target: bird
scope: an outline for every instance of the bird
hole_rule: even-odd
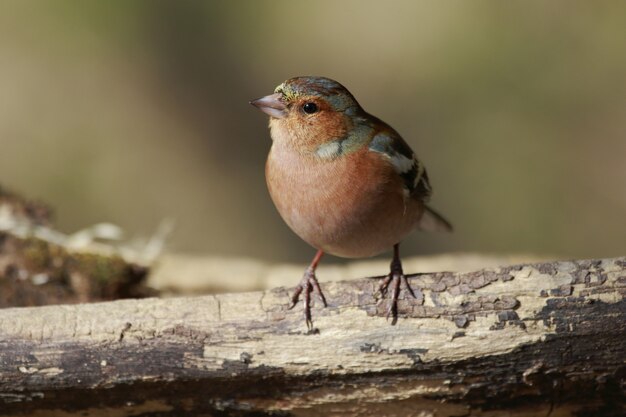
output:
[[[345,86],[329,78],[318,76],[298,76],[287,80],[276,87],[273,93],[249,102],[269,117],[269,128],[272,142],[265,166],[266,181],[271,198],[281,216],[293,232],[317,251],[291,298],[289,308],[294,308],[303,293],[304,316],[308,329],[312,331],[311,294],[316,292],[325,308],[328,304],[316,276],[316,269],[324,253],[344,258],[366,258],[394,249],[389,274],[383,277],[377,292],[384,298],[392,288],[386,318],[393,317],[392,324],[396,324],[398,316],[398,300],[402,283],[411,296],[415,295],[403,271],[399,250],[400,242],[415,229],[427,231],[452,231],[452,226],[446,219],[426,204],[433,191],[424,165],[397,131],[381,120],[365,111]]]

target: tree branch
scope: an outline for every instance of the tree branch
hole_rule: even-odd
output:
[[[377,280],[367,279],[322,284],[330,306],[323,310],[317,302],[313,310],[316,332],[307,333],[300,306],[288,311],[288,290],[282,287],[271,291],[184,298],[129,300],[92,304],[0,309],[0,409],[3,415],[62,410],[71,416],[95,408],[119,415],[190,415],[201,412],[234,415],[263,415],[280,410],[289,415],[405,415],[422,410],[424,415],[502,415],[502,409],[522,415],[567,415],[576,411],[599,415],[622,415],[626,383],[626,258],[546,263],[489,269],[468,273],[426,273],[409,279],[419,299],[403,298],[399,304],[400,320],[394,327],[385,318],[387,300],[374,300]]]

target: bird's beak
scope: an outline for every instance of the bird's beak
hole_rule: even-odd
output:
[[[272,117],[280,119],[287,116],[287,106],[282,102],[282,93],[275,93],[249,102],[257,108]]]

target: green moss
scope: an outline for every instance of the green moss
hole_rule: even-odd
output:
[[[113,256],[109,257],[97,254],[75,254],[73,257],[74,267],[86,276],[90,277],[91,281],[100,285],[104,285],[123,280],[127,273],[127,264],[123,259],[118,256]]]
[[[52,267],[53,263],[52,261],[54,257],[51,248],[52,245],[42,240],[32,237],[23,240],[23,257],[25,265],[29,270],[36,271],[40,271]],[[60,250],[58,247],[54,251],[56,255],[65,255],[64,250]]]
[[[111,256],[93,253],[73,253],[58,245],[52,244],[37,238],[31,238],[21,239],[22,263],[25,269],[33,273],[38,273],[42,272],[48,274],[52,281],[67,281],[67,277],[72,273],[78,273],[90,282],[92,296],[98,297],[110,292],[129,279],[129,265],[119,256],[115,255]]]

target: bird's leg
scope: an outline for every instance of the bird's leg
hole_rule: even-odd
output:
[[[404,282],[406,288],[413,298],[416,298],[415,294],[410,286],[406,277],[404,274],[399,254],[399,243],[394,246],[394,255],[390,265],[390,273],[385,277],[378,290],[382,297],[385,297],[389,289],[390,283],[392,286],[392,294],[389,307],[387,311],[387,318],[392,315],[392,325],[396,325],[398,314],[397,307],[400,290],[401,282]]]
[[[316,277],[315,274],[316,269],[324,253],[322,250],[318,250],[314,258],[309,266],[305,271],[301,281],[297,287],[291,299],[291,303],[288,309],[291,309],[296,305],[299,300],[300,295],[304,292],[304,313],[307,326],[310,331],[313,328],[311,316],[311,293],[315,291],[319,296],[324,306],[327,307],[327,303]]]

